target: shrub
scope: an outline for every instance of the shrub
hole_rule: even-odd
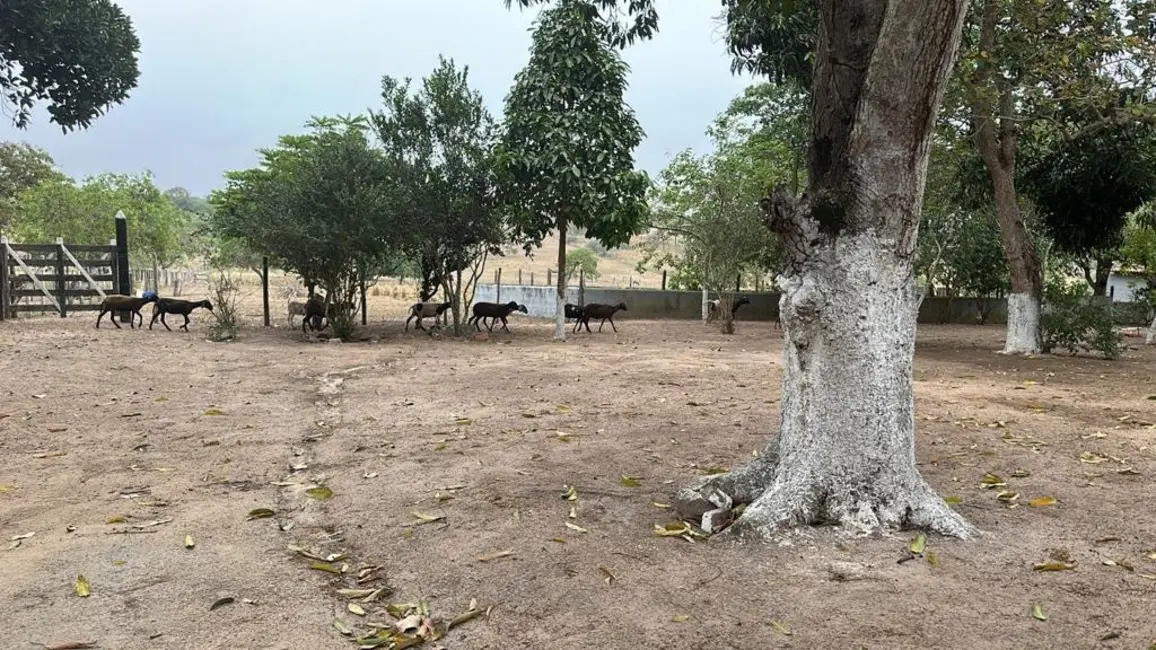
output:
[[[215,321],[209,328],[209,338],[215,341],[222,341],[231,340],[235,338],[239,329],[239,320],[238,305],[240,298],[240,286],[236,278],[222,270],[218,270],[215,277],[210,274],[209,289],[212,303],[214,308],[212,312]]]
[[[1050,352],[1056,348],[1064,348],[1074,355],[1080,352],[1098,351],[1107,359],[1117,359],[1123,350],[1122,337],[1115,329],[1112,306],[1109,301],[1088,296],[1082,286],[1068,287],[1052,283],[1047,289],[1042,323],[1044,352]]]

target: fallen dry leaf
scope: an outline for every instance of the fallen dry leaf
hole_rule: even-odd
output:
[[[562,497],[563,499],[572,501],[577,500],[578,496],[575,486],[563,486],[566,490]]]
[[[341,634],[347,636],[351,636],[353,633],[351,629],[339,618],[335,618],[333,622],[334,628]]]
[[[926,547],[927,538],[925,534],[919,534],[910,544],[909,549],[911,553],[918,555],[923,553]]]
[[[341,569],[330,563],[324,562],[315,562],[310,565],[311,569],[328,572],[332,574],[339,575],[342,573]]]
[[[248,514],[247,520],[251,520],[263,518],[273,517],[275,514],[274,510],[267,508],[257,508],[250,511]]]
[[[361,606],[355,603],[347,603],[347,609],[352,613],[359,616],[366,616],[366,611]]]
[[[982,479],[981,484],[983,488],[993,488],[1006,486],[1004,479],[992,473],[986,473]]]
[[[684,522],[678,521],[662,525],[654,524],[655,535],[666,537],[679,537],[689,532],[689,526]]]
[[[1048,617],[1044,614],[1041,603],[1034,603],[1032,606],[1031,613],[1032,617],[1038,620],[1042,621],[1046,621]]]
[[[305,490],[306,495],[317,500],[328,500],[333,497],[333,493],[331,489],[325,486],[314,486]]]
[[[507,550],[495,552],[484,555],[477,558],[479,562],[488,562],[513,555],[516,553],[512,548]]]
[[[195,547],[195,540],[191,534],[186,534],[184,540],[184,548],[191,549]]]
[[[772,619],[770,622],[771,627],[776,631],[789,637],[792,633],[787,625],[776,620]]]
[[[88,597],[91,593],[91,585],[84,575],[78,575],[74,585],[74,589],[77,596],[82,597]]]
[[[616,580],[616,576],[608,569],[605,567],[599,566],[599,571],[605,576],[605,580],[608,585],[612,584]]]
[[[1047,561],[1049,562],[1039,563],[1033,565],[1033,571],[1058,571],[1071,570],[1076,567],[1076,562]]]
[[[621,484],[626,487],[634,488],[641,487],[640,478],[642,477],[634,477],[625,475],[621,475]]]
[[[567,521],[565,523],[566,527],[581,533],[585,533],[589,531],[582,527]]]
[[[209,416],[218,416],[225,415],[225,411],[214,407],[209,407],[204,413],[204,415]]]
[[[675,614],[672,618],[673,622],[679,623],[683,623],[689,620],[689,616],[682,614]]]
[[[1034,507],[1046,507],[1055,505],[1057,501],[1054,497],[1046,496],[1038,497],[1033,499],[1028,502],[1029,506]]]
[[[411,513],[414,517],[420,520],[410,525],[421,525],[438,521],[444,519],[444,515],[432,515],[425,513],[416,511]]]

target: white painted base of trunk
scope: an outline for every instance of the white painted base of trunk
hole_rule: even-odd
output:
[[[978,532],[946,504],[919,475],[914,456],[914,401],[912,379],[916,321],[920,298],[910,265],[894,255],[895,244],[866,235],[842,238],[833,250],[823,251],[800,276],[780,277],[785,369],[779,435],[770,441],[759,459],[732,472],[708,478],[679,492],[676,500],[680,514],[689,518],[702,517],[726,499],[707,495],[717,488],[737,504],[748,504],[741,516],[721,536],[770,538],[779,531],[804,525],[834,522],[855,533],[876,533],[898,528],[920,528],[965,538]]]
[[[556,297],[556,312],[554,340],[559,341],[565,341],[566,335],[566,326],[564,310],[565,301],[565,297],[564,293],[558,293]]]
[[[1041,350],[1041,305],[1039,299],[1028,293],[1013,293],[1007,297],[1007,330],[1004,349],[1000,353],[1025,355],[1030,354],[1039,354]]]
[[[1156,317],[1154,317],[1150,325],[1149,325],[1145,340],[1145,345],[1151,345],[1156,343]]]

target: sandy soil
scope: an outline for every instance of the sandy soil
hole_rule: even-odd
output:
[[[900,563],[913,535],[847,540],[821,528],[787,546],[731,546],[655,536],[653,527],[673,520],[664,507],[675,488],[712,467],[730,467],[750,457],[777,427],[781,338],[772,326],[743,324],[732,338],[691,322],[621,321],[618,332],[576,336],[563,346],[550,341],[550,324],[516,317],[508,333],[480,343],[402,333],[397,322],[372,330],[370,343],[317,344],[286,328],[244,330],[242,340],[222,345],[204,341],[205,317],[196,315],[192,334],[93,327],[89,316],[0,323],[0,536],[0,603],[0,649],[89,641],[101,649],[315,649],[356,647],[332,624],[336,616],[358,632],[391,620],[381,606],[427,599],[434,616],[449,619],[466,611],[472,598],[491,614],[457,626],[437,643],[450,650],[637,648],[739,649],[786,648],[1148,648],[1156,639],[1156,516],[1152,510],[1156,408],[1156,349],[1132,349],[1119,362],[1064,358],[1016,359],[993,354],[1002,339],[1000,328],[921,327],[917,358],[918,458],[926,478],[987,534],[973,543],[930,538],[926,557]],[[315,569],[289,545],[343,555],[349,572],[339,576]],[[386,586],[393,592],[353,614],[337,588]],[[989,471],[1005,479],[1018,498],[1006,503],[980,484]],[[1076,568],[1052,573],[1032,570],[1051,557],[1068,557]],[[304,489],[326,485],[334,497],[314,500]],[[78,574],[91,583],[91,597],[74,594]],[[255,508],[273,508],[275,517],[246,520]],[[1055,497],[1055,505],[1031,507],[1037,497]],[[380,566],[357,585],[361,568]],[[441,518],[424,525],[413,512]],[[1048,620],[1031,618],[1037,602]]]

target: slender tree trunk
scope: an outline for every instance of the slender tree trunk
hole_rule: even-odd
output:
[[[972,103],[972,123],[978,151],[993,182],[997,218],[1011,274],[1011,292],[1008,297],[1007,331],[1003,354],[1038,354],[1041,349],[1041,306],[1043,295],[1043,272],[1035,242],[1028,232],[1020,210],[1014,180],[1018,139],[1014,89],[999,68],[997,33],[1002,4],[997,0],[984,0],[980,31],[980,49],[986,56],[974,72],[973,82],[978,88]]]
[[[917,311],[922,297],[914,281],[917,234],[933,128],[957,47],[968,0],[822,0],[812,104],[814,116],[808,166],[808,193],[800,200],[782,186],[761,203],[769,224],[790,251],[790,265],[778,279],[786,365],[779,432],[758,460],[680,491],[675,500],[682,515],[699,519],[709,532],[725,524],[731,504],[750,504],[724,535],[766,537],[787,526],[834,521],[855,532],[872,532],[911,525],[965,538],[975,532],[921,477],[915,465],[912,369]]]
[[[557,259],[557,282],[555,328],[554,340],[565,341],[565,331],[566,327],[564,308],[566,300],[567,275],[565,271],[566,267],[566,245],[567,222],[562,218],[558,218],[558,226],[559,247]]]
[[[1153,319],[1149,325],[1147,333],[1146,332],[1145,343],[1147,345],[1151,345],[1156,342],[1156,315]]]
[[[706,322],[709,316],[709,291],[704,285],[701,291],[701,317],[704,322]]]
[[[1097,258],[1095,261],[1095,271],[1092,286],[1094,296],[1107,296],[1110,277],[1115,262],[1110,258]]]

